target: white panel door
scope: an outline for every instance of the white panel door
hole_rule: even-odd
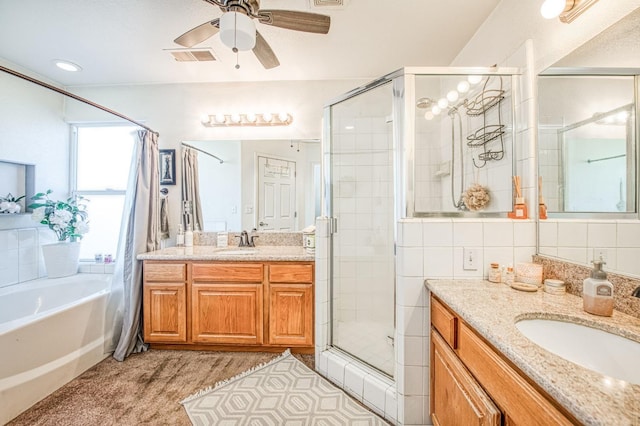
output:
[[[258,230],[271,230],[294,231],[296,214],[295,206],[296,170],[296,162],[263,156],[258,156]]]

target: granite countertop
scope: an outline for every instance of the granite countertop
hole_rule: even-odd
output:
[[[306,252],[306,249],[301,246],[276,246],[238,247],[195,246],[191,247],[172,247],[150,252],[139,254],[136,259],[141,260],[212,261],[315,261],[315,256]]]
[[[536,345],[519,332],[514,323],[522,319],[535,318],[562,320],[580,323],[615,333],[640,342],[640,319],[617,311],[610,317],[600,317],[583,312],[581,298],[569,294],[558,296],[539,291],[534,293],[516,291],[505,285],[479,280],[437,280],[427,279],[426,287],[459,314],[461,318],[471,326],[580,421],[589,425],[640,425],[640,386],[606,376],[577,365],[547,351]]]

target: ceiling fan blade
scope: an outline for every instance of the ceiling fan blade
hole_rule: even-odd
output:
[[[322,34],[327,34],[330,27],[330,16],[307,12],[284,10],[259,10],[258,13],[260,23],[293,30]]]
[[[256,30],[256,43],[253,49],[254,54],[264,67],[264,68],[269,69],[274,68],[280,65],[280,64],[275,54],[269,45],[261,34]]]
[[[212,20],[200,25],[186,32],[174,40],[174,42],[184,47],[190,48],[216,34],[219,30],[219,19]]]

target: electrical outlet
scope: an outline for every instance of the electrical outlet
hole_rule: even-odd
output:
[[[605,263],[608,259],[608,249],[604,248],[594,248],[593,251],[593,260],[598,260],[602,259]]]
[[[463,270],[478,270],[478,253],[477,249],[467,248],[463,248]]]

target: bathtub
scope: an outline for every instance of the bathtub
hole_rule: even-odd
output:
[[[0,289],[0,425],[4,424],[78,375],[107,357],[110,353],[105,353],[105,341],[111,337],[105,335],[105,319],[111,283],[111,274],[78,274],[73,276],[54,279],[41,279],[23,283]]]

